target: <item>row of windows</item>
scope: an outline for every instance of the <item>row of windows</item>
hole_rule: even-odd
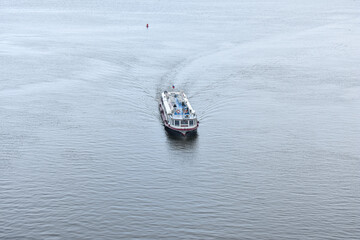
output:
[[[176,126],[179,126],[179,124],[184,125],[188,125],[189,123],[189,126],[193,126],[194,124],[194,120],[172,120],[172,124]]]

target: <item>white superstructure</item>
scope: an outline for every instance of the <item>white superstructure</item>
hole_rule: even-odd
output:
[[[170,92],[164,91],[161,95],[161,100],[159,106],[163,122],[165,126],[169,129],[180,133],[184,135],[190,132],[195,132],[198,126],[198,122],[196,113],[189,102],[187,96],[182,92]]]

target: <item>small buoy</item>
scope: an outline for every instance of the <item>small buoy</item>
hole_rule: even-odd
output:
[[[149,26],[147,23],[146,25],[147,29]]]

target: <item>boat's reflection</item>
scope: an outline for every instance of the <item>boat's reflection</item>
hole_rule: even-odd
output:
[[[197,132],[190,135],[184,136],[183,136],[179,134],[170,133],[167,131],[166,130],[167,139],[171,149],[176,150],[192,150],[192,151],[197,148],[198,137],[198,133]]]

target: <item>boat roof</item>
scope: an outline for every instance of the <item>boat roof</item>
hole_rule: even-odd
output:
[[[166,91],[162,93],[162,97],[164,105],[166,112],[168,115],[172,115],[172,118],[177,119],[191,119],[196,118],[196,114],[194,109],[192,107],[187,98],[187,97],[184,92],[180,91],[181,92],[168,92]]]

